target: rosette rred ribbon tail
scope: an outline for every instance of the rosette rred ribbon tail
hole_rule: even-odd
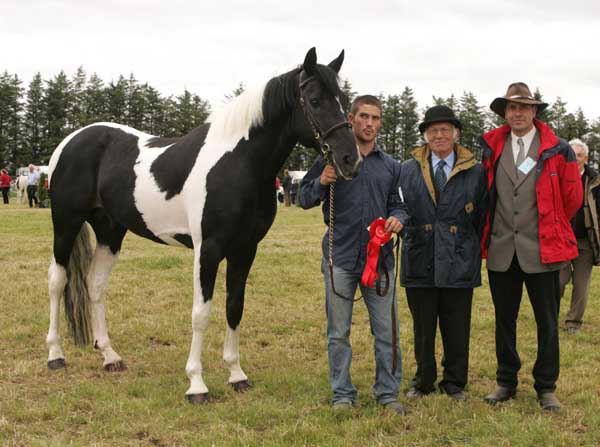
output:
[[[382,218],[378,218],[373,221],[369,227],[370,236],[370,240],[367,246],[367,257],[365,267],[361,279],[361,284],[370,287],[374,287],[375,283],[379,276],[377,273],[377,267],[380,250],[382,246],[391,240],[391,233],[385,231],[385,220]]]

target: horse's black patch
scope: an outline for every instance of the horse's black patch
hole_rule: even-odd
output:
[[[193,248],[193,244],[191,236],[187,234],[175,234],[173,237],[176,241],[184,245],[188,248]]]
[[[181,192],[191,170],[194,165],[199,152],[204,143],[209,127],[208,123],[197,128],[181,139],[162,139],[150,140],[149,147],[158,147],[173,144],[155,159],[150,168],[150,170],[161,192],[166,192],[166,200],[170,199]]]

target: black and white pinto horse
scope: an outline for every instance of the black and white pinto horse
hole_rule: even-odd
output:
[[[107,123],[92,124],[71,134],[59,145],[51,157],[49,173],[54,233],[53,258],[49,269],[50,321],[47,343],[49,349],[48,368],[57,369],[66,365],[59,337],[59,309],[62,295],[71,333],[78,344],[92,343],[104,356],[103,367],[110,371],[124,370],[126,365],[111,346],[105,319],[104,296],[110,272],[115,263],[127,230],[162,244],[185,246],[194,250],[192,327],[193,333],[186,371],[190,381],[186,396],[193,403],[206,402],[209,393],[202,376],[201,356],[204,331],[208,325],[215,280],[220,262],[227,259],[226,284],[226,330],[223,358],[230,371],[228,382],[239,392],[251,386],[240,365],[239,344],[246,280],[260,242],[272,224],[276,211],[274,178],[296,143],[331,151],[331,159],[342,178],[356,176],[361,160],[354,137],[341,106],[345,98],[339,87],[337,74],[343,62],[343,52],[327,66],[318,64],[314,47],[307,54],[302,66],[270,80],[261,88],[247,91],[213,114],[206,123],[180,138],[158,138],[122,125]],[[96,249],[92,250],[90,226],[96,237]]]

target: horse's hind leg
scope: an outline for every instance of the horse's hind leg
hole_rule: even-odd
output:
[[[66,366],[65,359],[61,346],[59,330],[60,314],[60,302],[64,294],[65,287],[68,279],[66,269],[73,246],[75,240],[83,222],[73,218],[74,223],[70,225],[64,225],[54,221],[54,236],[53,257],[48,272],[48,284],[50,303],[50,315],[49,330],[46,338],[46,342],[49,350],[48,362],[47,364],[49,369],[58,369]]]
[[[228,381],[236,391],[242,392],[247,390],[251,386],[246,375],[240,365],[239,343],[240,337],[240,324],[243,312],[246,282],[252,264],[256,253],[256,245],[237,252],[227,257],[227,270],[226,281],[227,291],[226,308],[227,326],[223,354],[223,358],[230,371],[230,375]]]
[[[67,281],[67,276],[65,267],[56,263],[54,256],[48,271],[48,282],[50,302],[50,320],[48,333],[46,338],[46,342],[49,350],[48,362],[47,363],[49,369],[58,369],[66,366],[64,355],[61,347],[59,331],[60,313],[60,303]]]
[[[97,246],[93,256],[88,275],[86,281],[91,303],[91,310],[92,328],[94,339],[94,348],[100,350],[104,358],[103,365],[107,371],[120,371],[127,368],[121,358],[112,348],[108,334],[105,315],[104,297],[110,273],[117,260],[126,229],[117,225],[113,225],[105,215],[96,213],[90,220],[97,239]]]

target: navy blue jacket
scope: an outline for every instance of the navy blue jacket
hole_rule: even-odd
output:
[[[441,201],[436,197],[432,179],[430,152],[426,145],[413,151],[412,158],[402,164],[401,186],[408,219],[402,221],[405,225],[402,233],[403,237],[401,257],[401,286],[408,287],[474,288],[481,285],[481,259],[479,243],[485,209],[486,191],[485,173],[482,165],[477,163],[472,153],[462,146],[457,146],[455,150],[456,160],[441,196]]]
[[[337,179],[334,188],[334,231],[333,262],[335,266],[354,273],[362,273],[365,264],[367,244],[370,238],[367,228],[373,220],[379,217],[386,219],[391,215],[401,219],[403,215],[398,192],[400,173],[400,164],[377,147],[364,159],[357,176],[351,180]],[[308,209],[323,203],[322,207],[325,225],[329,225],[329,187],[321,185],[319,179],[326,163],[320,155],[302,181],[300,190],[299,203],[302,208]],[[394,266],[393,245],[391,241],[382,248],[380,253],[387,269],[391,271]],[[326,232],[322,242],[323,256],[328,259],[328,233]]]

